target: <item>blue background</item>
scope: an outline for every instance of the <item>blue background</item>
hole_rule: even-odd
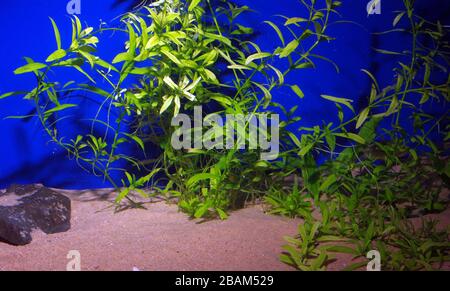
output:
[[[333,103],[322,102],[320,95],[325,94],[353,99],[358,110],[363,107],[371,85],[369,78],[360,71],[365,68],[376,75],[382,86],[390,83],[394,75],[392,68],[396,61],[393,57],[377,55],[371,48],[403,49],[408,40],[396,35],[392,37],[378,37],[371,33],[391,29],[394,11],[402,9],[402,0],[382,0],[382,14],[367,16],[366,7],[368,0],[343,0],[343,5],[340,9],[341,19],[335,16],[334,20],[352,21],[358,24],[344,23],[333,25],[328,33],[337,39],[329,44],[323,43],[316,52],[333,60],[341,68],[338,74],[331,64],[320,60],[316,69],[304,70],[292,76],[287,82],[299,84],[305,94],[305,98],[301,100],[288,91],[278,94],[274,99],[288,106],[299,105],[298,113],[303,117],[299,126],[308,126],[327,121],[332,121],[337,112]],[[23,120],[3,119],[8,116],[29,114],[33,106],[19,96],[0,100],[0,188],[5,187],[12,183],[43,183],[47,186],[69,188],[89,188],[110,186],[100,178],[95,177],[79,168],[75,162],[66,158],[66,153],[50,142],[36,119]],[[12,71],[25,63],[23,57],[27,56],[39,61],[44,60],[56,47],[53,31],[48,17],[52,17],[59,26],[63,40],[63,46],[67,47],[71,32],[70,16],[66,12],[67,0],[3,1],[0,4],[0,35],[2,36],[0,50],[1,61],[0,72],[0,95],[10,91],[28,90],[34,88],[34,80],[31,76],[23,75],[15,76]],[[259,28],[259,34],[255,41],[265,49],[271,49],[278,45],[276,34],[269,27],[262,24],[266,19],[277,20],[273,15],[301,16],[302,10],[298,0],[258,1],[242,0],[237,2],[249,5],[257,13],[247,14],[242,20],[249,26]],[[91,26],[98,27],[101,20],[109,23],[118,22],[113,18],[126,11],[127,4],[113,5],[114,0],[81,0],[82,8],[80,19]],[[448,24],[450,1],[442,0],[417,0],[417,8],[421,14]],[[98,55],[109,62],[123,47],[123,38],[118,35],[104,35],[100,42]],[[71,72],[64,76],[64,80],[76,80],[81,77]],[[79,102],[93,102],[81,97]],[[85,126],[81,123],[69,125],[76,127]]]

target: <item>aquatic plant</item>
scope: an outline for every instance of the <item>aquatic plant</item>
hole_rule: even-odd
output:
[[[449,202],[438,196],[442,189],[448,186],[449,169],[445,144],[448,140],[448,111],[437,117],[427,112],[427,103],[436,102],[448,107],[449,90],[447,26],[425,20],[414,12],[413,1],[404,0],[405,10],[397,14],[394,20],[395,30],[381,33],[410,33],[412,48],[400,52],[378,49],[380,53],[396,56],[399,60],[393,85],[381,88],[372,72],[363,71],[373,84],[367,95],[367,105],[357,114],[350,99],[323,94],[321,101],[335,103],[339,124],[326,123],[293,131],[288,130],[301,118],[296,113],[297,107],[287,108],[271,99],[281,87],[288,87],[300,101],[304,97],[301,84],[287,84],[287,77],[291,72],[313,67],[316,60],[329,60],[314,52],[320,45],[333,40],[327,29],[342,2],[336,1],[301,1],[307,15],[264,22],[279,40],[278,47],[272,51],[262,50],[251,38],[254,28],[242,26],[239,19],[251,9],[228,1],[190,0],[167,0],[154,3],[123,16],[118,27],[84,27],[77,17],[72,18],[73,31],[70,46],[63,48],[59,29],[52,19],[57,48],[42,63],[27,58],[27,64],[17,69],[16,74],[30,73],[36,76],[36,87],[28,92],[11,92],[0,98],[21,95],[35,104],[36,115],[52,141],[65,149],[83,168],[110,181],[117,190],[117,205],[125,200],[138,207],[129,194],[135,191],[148,198],[142,187],[150,184],[158,195],[175,198],[181,210],[196,218],[227,218],[229,210],[243,207],[246,202],[263,198],[271,213],[303,218],[306,224],[299,226],[299,238],[289,238],[282,261],[303,270],[322,270],[332,261],[334,252],[345,252],[362,259],[371,249],[379,249],[387,269],[429,269],[449,259],[448,233],[437,231],[431,223],[425,222],[422,231],[404,226],[409,217],[444,210]],[[261,160],[261,149],[242,150],[236,145],[230,149],[174,149],[170,141],[180,128],[173,125],[173,118],[182,114],[193,117],[196,105],[205,108],[205,116],[230,114],[256,117],[283,112],[284,118],[279,125],[280,151],[277,159]],[[64,137],[56,127],[79,104],[67,102],[80,91],[95,95],[100,105],[92,120],[91,133],[75,133],[73,137]],[[123,49],[109,62],[96,55],[96,48],[106,31],[123,33],[128,37]],[[63,68],[76,70],[86,78],[86,83],[68,82],[62,85],[54,73]],[[156,159],[145,159],[146,145],[150,143],[162,150]],[[123,148],[133,142],[143,153],[126,154]],[[123,173],[122,185],[118,185],[112,177],[114,172]],[[253,139],[248,125],[242,135],[248,143]],[[348,268],[358,268],[368,263],[364,260]],[[294,186],[286,180],[295,175]],[[432,133],[437,136],[438,143],[429,137]],[[223,138],[229,137],[227,131],[222,131]],[[204,128],[193,128],[192,134]],[[325,156],[325,163],[317,162]]]

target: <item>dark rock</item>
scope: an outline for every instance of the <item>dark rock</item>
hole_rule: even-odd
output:
[[[28,194],[32,194],[44,186],[40,184],[38,184],[20,185],[16,184],[12,184],[6,191],[6,193],[13,193],[19,196],[25,195]]]
[[[24,245],[32,242],[32,230],[39,229],[48,234],[66,231],[70,229],[71,203],[70,199],[65,196],[45,187],[40,187],[36,189],[32,187],[16,186],[20,194],[12,193],[8,190],[6,195],[0,196],[0,240],[16,245]],[[29,189],[27,194],[24,189]]]

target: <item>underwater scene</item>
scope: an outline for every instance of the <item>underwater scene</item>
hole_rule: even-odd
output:
[[[168,287],[256,287],[268,289],[298,280],[298,271],[450,271],[450,196],[449,185],[450,105],[450,1],[433,0],[287,0],[272,1],[228,0],[38,0],[34,1],[1,1],[0,31],[4,37],[0,49],[0,131],[3,137],[0,146],[0,271],[168,271],[149,277]]]

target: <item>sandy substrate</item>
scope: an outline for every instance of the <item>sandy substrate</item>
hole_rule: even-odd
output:
[[[0,270],[65,270],[68,262],[67,255],[69,251],[76,250],[81,253],[81,270],[132,270],[134,266],[141,270],[291,270],[288,266],[280,262],[278,258],[284,243],[283,236],[296,234],[298,221],[264,214],[261,208],[256,206],[234,212],[227,221],[214,220],[201,223],[189,219],[183,214],[178,212],[177,207],[163,202],[145,204],[147,210],[137,209],[130,209],[116,213],[110,207],[110,191],[104,191],[62,192],[72,198],[72,227],[68,232],[50,235],[35,233],[31,244],[24,246],[12,246],[0,242]]]
[[[231,213],[229,219],[224,221],[216,220],[201,222],[188,219],[185,214],[178,212],[177,206],[162,202],[148,203],[144,204],[147,209],[128,209],[115,214],[112,206],[114,195],[109,189],[92,191],[76,191],[58,190],[72,199],[72,227],[68,232],[50,235],[34,232],[32,244],[24,246],[13,246],[0,242],[0,270],[65,270],[69,260],[67,256],[70,251],[75,250],[81,254],[81,270],[123,270],[130,271],[134,268],[147,271],[158,270],[217,270],[228,271],[251,270],[255,271],[294,270],[279,261],[279,256],[285,243],[283,237],[297,235],[297,226],[302,221],[264,214],[261,206],[255,206]],[[340,270],[355,262],[350,255],[339,254],[336,261],[328,266],[328,270]],[[450,209],[438,215],[430,215],[430,218],[439,218],[441,229],[450,226]],[[450,266],[446,264],[443,268],[449,270]],[[420,224],[419,220],[413,221],[415,225]]]

